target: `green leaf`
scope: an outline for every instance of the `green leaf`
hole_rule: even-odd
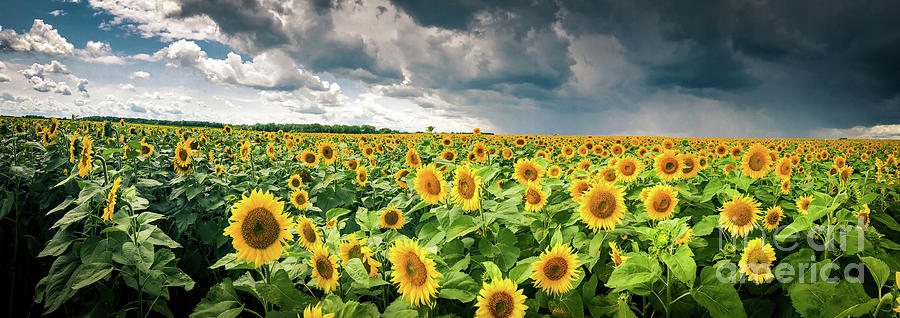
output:
[[[885,285],[887,281],[890,274],[890,270],[887,264],[881,260],[873,257],[859,257],[863,262],[871,273],[877,284],[876,286],[880,288]]]
[[[195,307],[193,312],[189,318],[206,318],[219,317],[224,314],[226,316],[230,315],[234,309],[239,309],[244,310],[235,291],[230,278],[226,278],[211,288],[207,293],[205,298]]]
[[[479,290],[479,286],[469,275],[459,272],[451,272],[444,275],[442,280],[440,282],[441,288],[438,289],[440,298],[460,300],[464,303],[472,302]]]
[[[54,256],[58,256],[64,252],[74,240],[76,238],[69,229],[63,229],[58,231],[57,231],[53,238],[47,242],[47,246],[38,254],[38,257]]]
[[[745,318],[746,314],[741,301],[740,297],[734,288],[733,284],[720,282],[716,276],[716,269],[710,266],[706,266],[701,272],[699,286],[691,291],[692,296],[696,302],[709,311],[711,316],[715,318]]]
[[[66,227],[71,224],[79,221],[90,215],[89,204],[81,204],[72,209],[65,214],[51,227],[51,229],[59,227]]]
[[[481,263],[485,269],[485,274],[483,277],[483,281],[491,281],[487,278],[498,279],[503,279],[502,273],[497,265],[490,261],[486,261]]]
[[[87,286],[94,283],[110,274],[114,268],[109,263],[90,263],[86,264],[81,264],[73,273],[70,279],[71,281],[71,288],[76,290]]]
[[[415,309],[411,307],[410,303],[403,297],[397,297],[385,310],[382,317],[389,318],[419,318],[418,313]]]
[[[662,270],[660,265],[655,259],[651,259],[645,255],[638,254],[633,256],[615,268],[606,284],[607,287],[620,291],[626,290],[651,284],[657,280]]]
[[[696,224],[692,227],[695,236],[705,236],[710,234],[717,227],[720,217],[719,215],[706,215]]]
[[[861,283],[851,283],[843,280],[836,283],[832,282],[802,283],[793,284],[788,291],[792,303],[795,309],[800,313],[802,317],[846,317],[849,315],[860,315],[859,311],[866,309],[866,304],[871,299],[865,292]],[[853,307],[862,304],[864,306]]]
[[[554,316],[573,317],[579,318],[584,317],[584,309],[582,297],[579,293],[569,292],[560,299],[555,298],[551,298],[549,305],[550,310],[554,313]]]
[[[14,165],[13,165],[9,167],[9,172],[14,176],[21,177],[19,178],[26,179],[31,179],[34,177],[35,171],[33,168]]]
[[[369,277],[368,273],[359,258],[353,258],[344,266],[344,270],[355,282],[359,284],[361,288],[368,289],[374,287],[388,284],[387,282],[379,278],[375,277]]]
[[[350,213],[350,210],[342,208],[332,208],[326,212],[326,219],[329,220],[335,220],[342,216],[347,214]],[[360,209],[365,209],[361,207],[360,207]]]
[[[447,240],[452,240],[469,233],[477,229],[478,228],[474,222],[473,218],[468,215],[460,215],[454,219],[450,227],[446,230],[447,234]]]
[[[696,276],[696,264],[694,260],[694,255],[690,248],[686,245],[679,246],[674,255],[664,254],[660,255],[661,260],[665,263],[679,281],[685,283],[688,287],[692,287]]]
[[[724,186],[724,184],[721,179],[712,179],[706,184],[704,188],[701,196],[699,202],[706,202],[712,199]]]

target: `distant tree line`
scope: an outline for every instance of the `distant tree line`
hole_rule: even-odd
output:
[[[281,130],[287,132],[318,133],[364,134],[397,134],[402,132],[386,128],[377,129],[376,127],[369,125],[333,125],[311,124],[282,124],[268,123],[266,124],[242,125],[237,125],[231,126],[235,129],[240,129],[260,131],[275,132]],[[78,117],[79,120],[94,121],[100,122],[104,121],[115,122],[119,122],[122,118],[128,123],[138,124],[176,126],[195,127],[223,128],[225,124],[213,122],[197,121],[178,121],[136,118],[101,116]],[[47,118],[43,116],[31,115],[26,115],[25,118]]]

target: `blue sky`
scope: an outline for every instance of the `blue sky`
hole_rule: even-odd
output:
[[[0,114],[18,115],[33,114],[64,117],[98,115],[214,121],[230,123],[278,122],[364,124],[418,132],[433,124],[439,131],[469,131],[476,126],[495,133],[520,134],[658,135],[700,137],[900,137],[900,19],[900,4],[892,1],[848,2],[838,1],[707,1],[689,6],[657,1],[479,1],[427,2],[400,0],[326,1],[218,0],[125,0],[35,1],[11,0],[0,14]]]

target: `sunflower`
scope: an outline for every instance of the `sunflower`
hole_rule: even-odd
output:
[[[141,155],[145,157],[150,157],[154,151],[154,147],[146,142],[146,137],[141,140],[140,145],[141,146],[140,151]]]
[[[116,195],[121,185],[122,181],[121,177],[117,177],[114,181],[111,189],[107,197],[107,204],[101,217],[105,221],[109,221],[112,217],[115,211],[116,199]]]
[[[552,165],[547,171],[547,175],[552,178],[558,178],[562,173],[562,171],[560,167],[556,165]]]
[[[674,150],[666,150],[655,158],[654,168],[660,180],[668,182],[672,181],[681,177],[682,169],[682,162]]]
[[[174,169],[179,175],[183,175],[192,172],[191,161],[191,155],[190,148],[184,143],[178,143],[175,149],[173,161]]]
[[[405,220],[403,216],[403,212],[391,204],[390,206],[381,212],[380,219],[380,224],[382,228],[387,229],[399,230],[403,227]]]
[[[644,205],[650,218],[657,220],[664,220],[672,217],[676,206],[679,201],[674,187],[663,184],[659,184],[650,188],[644,201]]]
[[[741,161],[742,172],[754,179],[759,179],[765,176],[769,171],[771,164],[771,159],[769,155],[769,150],[765,147],[755,142],[744,155]]]
[[[406,182],[402,180],[406,176],[411,172],[407,169],[401,169],[395,174],[394,178],[397,185],[404,189],[408,188]]]
[[[356,169],[356,181],[360,184],[358,185],[364,186],[367,184],[368,180],[368,173],[366,167],[362,166]]]
[[[477,299],[475,318],[523,318],[528,307],[524,304],[526,297],[521,289],[517,289],[517,285],[511,280],[507,278],[503,279],[495,279],[490,284],[485,281]]]
[[[870,209],[867,204],[860,205],[860,209],[855,215],[861,224],[868,226],[870,222],[870,218],[869,217],[870,213]],[[897,283],[900,284],[900,282]]]
[[[454,162],[457,156],[457,152],[455,150],[449,149],[444,149],[441,154],[441,158],[447,161]]]
[[[687,244],[691,242],[694,235],[694,232],[692,228],[688,228],[682,236],[677,239],[676,239],[675,243],[676,245],[680,245]]]
[[[407,165],[413,168],[420,168],[422,165],[421,158],[418,152],[415,148],[409,148],[405,157]]]
[[[791,158],[781,158],[776,164],[775,167],[775,173],[777,177],[783,180],[790,179],[792,171],[793,165]]]
[[[378,268],[381,264],[373,259],[371,256],[371,251],[366,244],[366,238],[358,239],[356,238],[355,234],[351,233],[346,240],[342,241],[340,245],[340,255],[345,266],[351,259],[356,258],[360,260],[364,268],[370,277],[376,277],[378,272]]]
[[[326,165],[330,165],[334,163],[337,157],[336,154],[336,148],[330,141],[327,141],[319,143],[318,148],[318,154]]]
[[[774,249],[770,244],[763,244],[762,240],[758,238],[750,241],[742,254],[739,264],[740,270],[747,276],[749,280],[754,281],[757,285],[761,284],[770,279],[775,278],[771,271],[772,264],[776,259]]]
[[[461,205],[464,211],[474,211],[479,209],[481,205],[480,199],[481,183],[481,177],[475,176],[474,172],[470,167],[468,163],[457,167],[454,172],[455,175],[452,184],[453,187],[450,193],[451,201],[457,205]]]
[[[482,142],[478,142],[474,145],[473,150],[474,155],[475,153],[475,158],[477,162],[482,163],[486,162],[487,156],[487,152],[485,148],[485,146]]]
[[[304,166],[308,167],[317,165],[318,163],[318,156],[313,152],[309,150],[305,150],[301,152],[299,156],[301,161],[304,162]]]
[[[420,248],[417,240],[404,239],[400,240],[391,247],[389,253],[393,269],[391,282],[398,286],[398,290],[401,295],[414,306],[418,306],[422,304],[431,305],[431,298],[436,296],[439,285],[437,279],[442,276],[436,269],[434,261],[424,256],[426,251]]]
[[[764,228],[768,231],[772,231],[777,228],[782,219],[783,215],[783,210],[778,206],[774,206],[766,211],[763,224],[764,224]]]
[[[420,167],[417,172],[414,182],[415,189],[425,203],[434,205],[444,201],[447,195],[446,182],[443,177],[443,173],[437,169],[436,165],[434,163]]]
[[[587,191],[590,187],[590,183],[584,180],[579,179],[573,181],[569,189],[571,197],[575,202],[579,202],[580,199],[586,190]]]
[[[295,191],[301,188],[302,184],[302,178],[297,174],[293,174],[289,177],[288,184],[290,189]]]
[[[728,231],[734,237],[746,237],[757,224],[757,222],[761,217],[759,214],[759,204],[755,199],[741,195],[737,195],[731,201],[727,202],[719,209],[720,213],[720,222]]]
[[[790,194],[790,179],[783,179],[780,184],[780,188],[782,193],[785,194]]]
[[[541,254],[539,260],[533,263],[532,268],[533,273],[530,277],[534,282],[534,286],[551,295],[560,295],[566,293],[573,288],[572,283],[578,276],[578,270],[579,265],[576,252],[569,246],[563,246],[558,242],[552,249],[548,248]]]
[[[359,163],[357,160],[354,159],[346,161],[342,164],[350,170],[355,170],[359,167]]]
[[[614,267],[616,267],[620,265],[625,261],[631,257],[629,257],[624,255],[615,242],[609,242],[610,252],[610,256],[613,262]]]
[[[81,177],[87,176],[93,168],[92,164],[93,154],[93,139],[88,136],[84,136],[82,140],[81,154],[78,167],[79,169],[78,175]]]
[[[328,294],[338,286],[338,281],[341,275],[337,270],[337,256],[333,255],[329,255],[327,249],[324,244],[317,244],[312,247],[311,251],[313,254],[309,262],[309,266],[313,269],[311,276],[317,280],[316,287],[323,289],[324,293]]]
[[[513,154],[512,150],[509,148],[503,148],[501,152],[501,155],[504,160],[508,160],[512,158]]]
[[[546,205],[547,201],[547,195],[539,185],[533,184],[529,184],[526,191],[524,195],[525,201],[525,210],[531,212],[539,212]]]
[[[232,207],[229,222],[229,226],[225,228],[223,234],[233,238],[232,246],[237,250],[237,259],[253,263],[257,267],[272,260],[277,260],[281,255],[284,249],[282,244],[287,240],[293,240],[293,235],[287,231],[291,224],[283,213],[283,203],[275,198],[272,193],[254,189],[249,197],[245,196]]]
[[[699,164],[697,159],[695,155],[689,152],[685,152],[680,156],[682,160],[681,178],[688,179],[692,178],[698,174],[699,170]]]
[[[304,309],[302,318],[334,318],[334,313],[328,314],[324,314],[321,308],[321,304],[317,303],[315,306],[309,305]],[[300,318],[299,315],[298,313],[298,318]]]
[[[808,210],[810,203],[814,200],[813,196],[809,195],[798,198],[795,202],[795,204],[797,208],[799,213],[802,215],[806,215],[808,214]]]
[[[526,185],[534,183],[539,184],[542,182],[543,168],[533,159],[520,158],[514,165],[514,179],[521,184]]]
[[[642,162],[632,157],[628,156],[629,157],[624,157],[616,161],[615,168],[616,173],[619,177],[619,180],[626,183],[631,182],[637,179],[638,175],[643,171],[644,167]]]
[[[592,230],[597,231],[601,230],[610,231],[614,230],[616,223],[621,222],[627,209],[624,202],[624,194],[621,188],[611,184],[599,182],[592,185],[590,189],[582,195],[580,203],[579,211],[583,221]]]
[[[846,167],[840,168],[838,173],[841,180],[845,184],[849,182],[849,178],[853,171],[853,168],[849,166],[844,166]]]
[[[321,238],[315,225],[311,220],[304,216],[300,215],[295,226],[299,233],[301,245],[308,250],[310,250],[316,246],[322,243]]]
[[[224,167],[220,164],[216,164],[214,168],[214,170],[216,174],[216,176],[220,176],[224,171]]]
[[[298,189],[293,191],[291,195],[291,202],[295,208],[302,211],[306,209],[309,205],[309,200],[308,193],[303,189]]]

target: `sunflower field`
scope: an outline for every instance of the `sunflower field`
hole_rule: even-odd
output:
[[[143,125],[129,123],[2,117],[0,123],[2,261],[8,317],[40,316],[87,317],[642,317],[897,317],[900,303],[900,142],[881,140],[758,139],[492,135],[476,130],[466,134],[319,134]]]

